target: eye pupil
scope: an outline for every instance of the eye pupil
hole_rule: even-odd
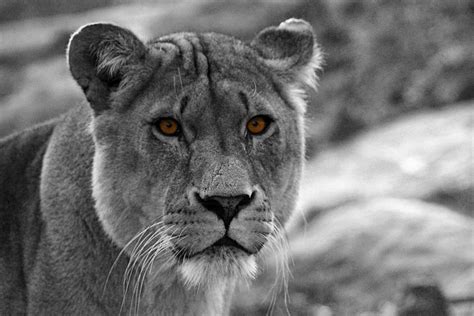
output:
[[[265,116],[262,115],[251,118],[248,122],[247,125],[247,129],[250,134],[255,135],[259,135],[264,133],[267,129],[271,121],[271,119]]]
[[[177,136],[179,133],[179,123],[175,120],[171,118],[163,118],[158,121],[157,126],[160,133],[167,136]]]

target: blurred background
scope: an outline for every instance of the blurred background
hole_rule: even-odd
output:
[[[288,281],[288,293],[273,294],[276,264],[270,259],[264,263],[266,267],[254,285],[244,288],[236,294],[233,315],[396,315],[420,315],[424,308],[448,309],[453,315],[472,315],[474,311],[474,242],[473,230],[474,182],[474,2],[469,0],[441,1],[310,0],[262,1],[159,1],[103,0],[61,1],[57,0],[1,0],[0,5],[0,137],[63,113],[83,100],[82,93],[70,76],[66,66],[65,51],[69,35],[83,24],[99,21],[115,22],[132,30],[144,40],[176,31],[213,31],[234,35],[248,42],[262,29],[291,17],[304,18],[312,24],[325,54],[325,62],[318,93],[310,92],[307,128],[308,135],[307,164],[297,213],[288,228],[291,276]]]

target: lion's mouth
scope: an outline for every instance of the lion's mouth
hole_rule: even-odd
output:
[[[234,247],[238,249],[243,251],[249,255],[253,254],[252,253],[233,239],[226,235],[217,241],[212,245],[209,247]]]
[[[214,243],[208,247],[200,251],[193,253],[179,249],[175,253],[180,260],[190,259],[199,255],[208,253],[211,254],[219,253],[219,250],[224,248],[235,249],[243,252],[248,255],[252,255],[252,253],[233,239],[226,235],[221,238]]]

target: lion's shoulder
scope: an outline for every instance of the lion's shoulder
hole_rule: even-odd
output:
[[[0,297],[8,298],[0,308],[0,314],[8,314],[13,311],[23,313],[26,298],[23,296],[21,275],[30,271],[33,267],[33,260],[42,226],[39,214],[39,181],[41,172],[43,156],[46,150],[50,136],[57,121],[52,121],[9,136],[0,140],[0,259],[0,277],[2,281],[0,285]],[[10,293],[16,293],[13,297]]]
[[[0,172],[2,176],[0,180],[2,184],[9,184],[6,186],[1,186],[3,192],[21,179],[29,176],[26,172],[30,167],[32,162],[38,159],[38,155],[41,157],[44,152],[49,139],[52,132],[58,121],[54,120],[11,135],[0,140]]]
[[[30,200],[33,191],[37,191],[41,172],[43,157],[53,130],[56,125],[57,121],[55,120],[34,127],[18,133],[9,136],[0,140],[0,213],[2,226],[11,221],[8,218],[20,218],[20,213],[25,206],[25,201]],[[5,236],[1,235],[7,231],[2,229],[0,232],[0,239],[3,243]]]
[[[0,247],[2,253],[7,250],[12,241],[10,237],[14,230],[21,230],[24,224],[19,222],[27,221],[29,217],[27,213],[31,212],[31,206],[38,204],[39,199],[38,190],[43,158],[51,134],[56,124],[56,120],[45,123],[7,137],[0,140],[0,221],[1,225],[0,234]]]

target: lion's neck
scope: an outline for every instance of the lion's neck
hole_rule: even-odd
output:
[[[163,285],[148,285],[142,298],[143,302],[144,314],[157,315],[228,315],[230,310],[231,297],[235,287],[235,281],[231,280],[222,280],[217,284],[209,285],[205,287],[188,289],[180,280],[176,279],[171,284]]]

